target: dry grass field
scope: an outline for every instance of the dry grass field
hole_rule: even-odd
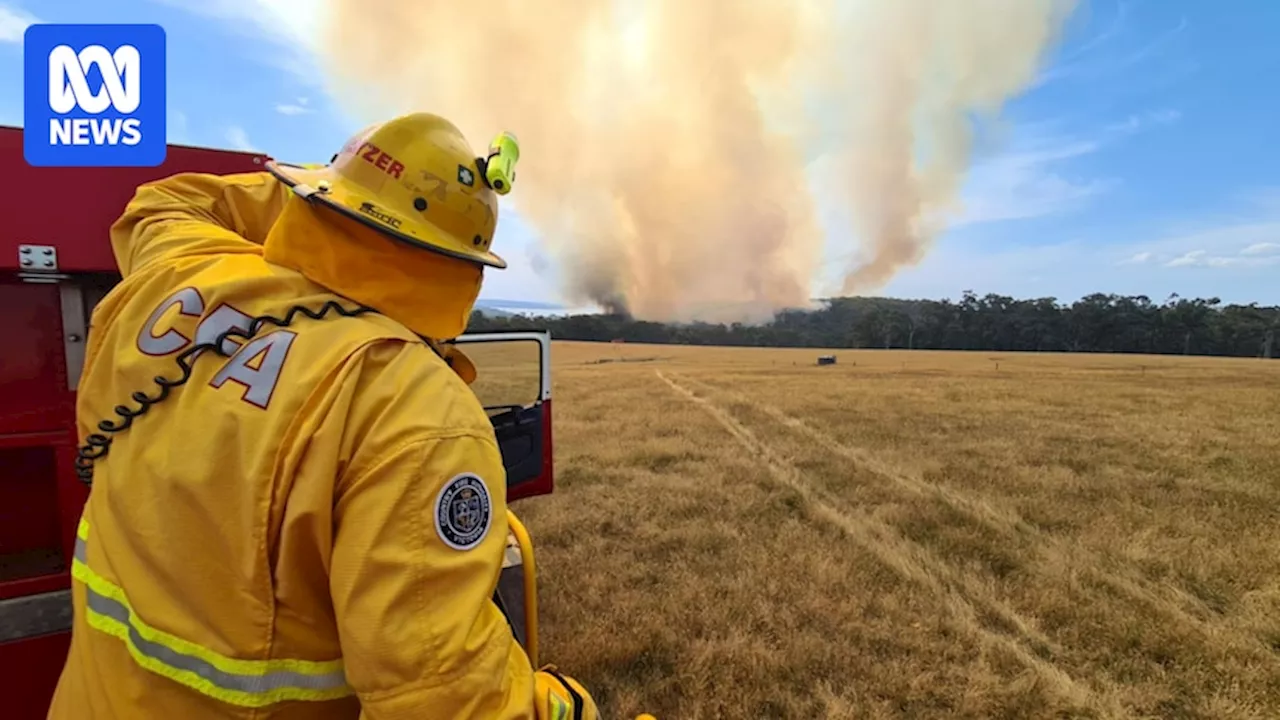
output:
[[[610,718],[651,711],[661,718],[1280,718],[1280,362],[1226,359],[836,350],[837,366],[815,367],[816,351],[556,343],[553,351],[557,491],[513,506],[532,531],[540,565],[543,657],[584,681]],[[479,347],[476,362],[498,385],[499,368]]]

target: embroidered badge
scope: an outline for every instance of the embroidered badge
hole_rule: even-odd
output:
[[[487,488],[481,478],[471,473],[463,473],[451,479],[437,495],[434,511],[436,529],[442,540],[449,546],[458,550],[468,550],[479,544],[486,535],[492,520],[491,500]]]

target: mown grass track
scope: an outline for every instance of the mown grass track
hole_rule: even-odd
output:
[[[817,351],[557,343],[554,349],[558,486],[555,495],[517,503],[540,553],[544,656],[584,680],[613,717],[647,710],[665,718],[931,717],[1280,718],[1280,362],[1191,358],[841,351],[836,367],[813,367]]]

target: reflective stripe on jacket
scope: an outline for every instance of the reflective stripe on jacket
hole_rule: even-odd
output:
[[[82,519],[78,529],[72,571],[73,578],[84,585],[84,612],[87,625],[116,638],[125,644],[134,661],[143,667],[203,694],[234,705],[259,707],[285,700],[325,700],[353,695],[346,682],[341,660],[316,662],[296,659],[242,660],[223,655],[153,627],[136,613],[123,589],[91,570],[88,564],[89,523]]]

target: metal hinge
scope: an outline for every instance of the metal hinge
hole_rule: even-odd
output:
[[[23,244],[18,246],[18,264],[20,269],[18,275],[23,280],[27,282],[44,283],[54,283],[69,277],[59,272],[57,252],[55,246],[43,245],[31,245]]]

